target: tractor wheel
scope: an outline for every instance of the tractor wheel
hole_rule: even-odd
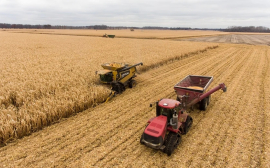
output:
[[[143,134],[142,134],[140,139],[140,143],[143,144],[142,140],[143,138]]]
[[[179,101],[180,101],[179,97],[177,95],[176,100]]]
[[[209,105],[211,100],[211,96],[210,94],[207,98],[207,105]]]
[[[203,98],[205,99],[201,100],[200,105],[200,110],[201,110],[205,111],[207,107],[207,98]]]
[[[186,123],[185,121],[184,134],[186,134],[188,132],[193,123],[193,120],[191,116],[187,116]]]
[[[170,132],[167,137],[166,142],[167,140],[166,144],[166,148],[165,146],[164,152],[167,153],[168,156],[170,156],[174,150],[179,144],[181,140],[181,136],[178,134],[171,132]]]

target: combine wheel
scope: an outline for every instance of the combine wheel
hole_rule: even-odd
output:
[[[182,134],[186,134],[189,130],[193,123],[193,120],[191,116],[187,116],[186,123],[185,121],[184,133]]]
[[[203,98],[205,99],[201,100],[200,105],[200,110],[201,110],[205,111],[207,107],[207,98]]]
[[[164,152],[167,153],[168,156],[170,156],[174,150],[179,144],[181,140],[181,136],[178,134],[171,132],[169,132],[169,133],[166,140],[165,139],[165,143],[166,147],[164,148]]]
[[[118,82],[116,83],[112,83],[112,90],[118,93],[119,94],[121,94],[124,90],[125,92],[125,88],[123,84]]]
[[[132,88],[134,84],[135,81],[131,79],[128,84],[129,88]]]

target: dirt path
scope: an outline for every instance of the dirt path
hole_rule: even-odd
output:
[[[118,96],[108,103],[83,112],[77,115],[8,145],[0,149],[0,161],[3,167],[51,167],[55,166],[68,167],[87,167],[91,166],[102,167],[122,166],[127,167],[212,167],[267,167],[270,160],[269,154],[270,150],[270,121],[269,108],[270,92],[269,88],[270,80],[269,58],[270,54],[269,47],[264,46],[230,45],[222,44],[217,49],[205,52],[147,72],[137,77],[137,86]],[[148,148],[139,143],[140,136],[148,119],[155,115],[154,108],[149,108],[149,104],[161,98],[176,98],[172,86],[188,74],[215,76],[210,88],[224,81],[228,88],[226,93],[219,91],[212,96],[210,105],[206,111],[195,110],[190,112],[194,122],[190,132],[182,137],[182,142],[170,158],[160,151]]]

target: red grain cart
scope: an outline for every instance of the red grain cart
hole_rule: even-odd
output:
[[[215,92],[220,89],[222,89],[225,93],[227,89],[224,83],[219,84],[218,86],[209,91],[205,93],[206,90],[209,86],[213,80],[213,76],[201,76],[189,75],[175,85],[174,88],[177,95],[177,100],[181,102],[182,108],[186,110],[187,108],[192,107],[197,103],[199,103],[201,111],[202,110],[206,110],[206,109],[210,102],[211,94]]]

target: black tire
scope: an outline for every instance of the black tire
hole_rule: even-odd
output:
[[[142,140],[143,138],[143,134],[142,134],[140,139],[140,143],[143,144]]]
[[[116,83],[112,83],[112,90],[118,93],[119,94],[121,94],[124,90],[125,92],[125,87],[122,83],[118,82]]]
[[[211,96],[210,94],[207,98],[207,105],[209,105],[211,100]]]
[[[130,80],[128,84],[129,88],[133,88],[133,86],[134,80]]]
[[[166,145],[165,143],[166,146],[164,150],[165,154],[166,152],[168,156],[170,156],[180,143],[181,141],[181,136],[175,133],[171,132],[169,132],[169,133],[166,140],[165,141]]]
[[[191,116],[187,116],[186,123],[185,121],[184,133],[182,134],[187,134],[187,133],[192,125],[193,124],[193,120]]]
[[[179,97],[177,95],[176,100],[179,101],[180,101]]]
[[[121,93],[125,91],[125,86],[121,83],[119,83],[121,91]]]
[[[205,99],[201,100],[200,105],[200,110],[201,110],[205,111],[207,108],[207,98],[203,98]]]

